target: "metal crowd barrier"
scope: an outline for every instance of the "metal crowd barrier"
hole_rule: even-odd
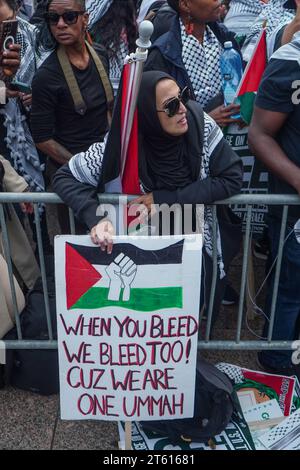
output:
[[[242,194],[223,201],[216,202],[213,206],[213,270],[212,283],[209,306],[207,312],[207,321],[204,337],[198,341],[198,349],[215,350],[293,350],[293,341],[272,341],[276,303],[282,259],[282,253],[287,222],[288,209],[289,205],[300,205],[300,198],[296,195],[254,195]],[[49,299],[46,278],[46,273],[38,204],[58,204],[63,202],[55,193],[0,193],[0,222],[5,258],[7,262],[18,340],[5,342],[6,349],[57,349],[57,343],[54,339],[50,318]],[[13,268],[10,253],[10,246],[4,213],[4,205],[8,203],[20,203],[23,202],[30,202],[34,204],[34,210],[39,258],[44,292],[44,298],[49,337],[49,341],[33,341],[23,340],[17,305],[15,287],[13,281]],[[278,256],[275,268],[274,288],[272,302],[268,335],[267,340],[242,340],[241,338],[245,309],[244,305],[247,285],[247,274],[251,236],[251,216],[253,207],[262,204],[283,206],[283,212],[281,226]],[[216,211],[219,204],[230,205],[245,205],[247,210],[246,221],[246,227],[244,238],[243,256],[240,293],[235,340],[211,340],[213,307],[216,283],[218,274],[216,242],[217,238]],[[99,202],[107,204],[118,204],[119,195],[100,195]],[[69,210],[71,233],[75,235],[75,221],[73,211]],[[134,197],[128,197],[129,201]]]

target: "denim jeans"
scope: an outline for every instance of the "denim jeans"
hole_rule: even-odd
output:
[[[284,244],[281,270],[280,275],[277,302],[276,301],[275,319],[272,340],[279,340],[292,341],[298,338],[297,323],[300,311],[300,245],[297,241],[291,226],[288,226],[286,230],[286,237],[290,234]],[[283,351],[279,351],[261,351],[260,356],[261,360],[267,365],[274,368],[280,368],[292,366],[291,358],[293,352],[289,350]],[[278,249],[281,225],[281,221],[270,217],[269,224],[269,233],[271,249],[269,264],[270,268],[278,253]],[[270,317],[275,271],[274,266],[268,287],[265,312],[268,318]],[[266,338],[268,333],[269,321],[266,321],[263,334]]]

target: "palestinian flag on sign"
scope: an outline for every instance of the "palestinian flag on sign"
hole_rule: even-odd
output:
[[[92,247],[65,243],[65,270],[67,309],[94,309],[115,306],[138,311],[147,312],[170,308],[182,308],[183,304],[182,273],[182,260],[184,239],[165,248],[155,251],[141,249],[131,244],[125,244],[121,243],[115,244],[111,255],[101,251],[98,246]]]
[[[246,67],[237,92],[237,96],[241,105],[240,112],[242,119],[249,125],[251,121],[256,95],[267,64],[267,55],[266,32],[264,28],[260,35],[251,58]]]

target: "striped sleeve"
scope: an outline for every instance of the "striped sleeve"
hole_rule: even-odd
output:
[[[91,185],[95,187],[98,186],[99,180],[101,175],[103,159],[107,138],[108,134],[106,134],[103,142],[93,144],[86,152],[82,152],[72,157],[69,163],[69,168],[74,177],[80,182],[82,183]]]
[[[212,154],[219,143],[220,143],[224,136],[220,128],[216,123],[208,114],[204,113],[204,144],[206,148],[205,150],[206,150],[209,155],[213,155]]]

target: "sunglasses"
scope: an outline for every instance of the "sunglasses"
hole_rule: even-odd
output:
[[[82,11],[67,11],[62,14],[60,14],[53,12],[49,12],[45,13],[44,17],[47,23],[51,25],[57,25],[61,17],[62,17],[65,24],[70,25],[76,24],[78,20],[79,15],[82,15],[86,12]]]
[[[183,90],[179,93],[178,97],[171,98],[164,106],[164,110],[157,110],[157,112],[164,112],[166,113],[168,117],[174,117],[179,111],[181,102],[185,106],[191,97],[190,91],[188,87],[187,86],[183,88]]]

